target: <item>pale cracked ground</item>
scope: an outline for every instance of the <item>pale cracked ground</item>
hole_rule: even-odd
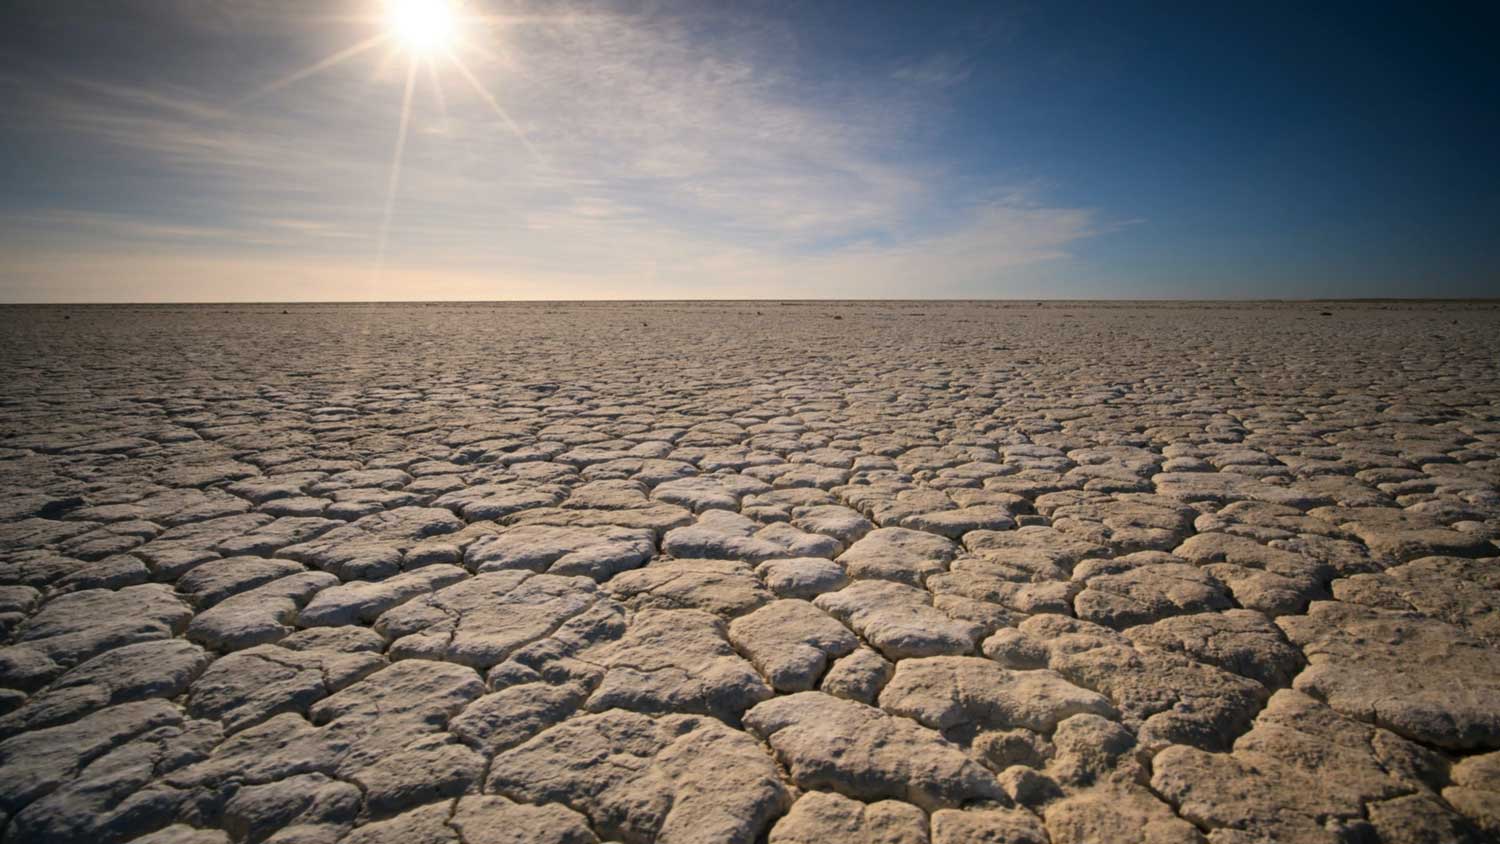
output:
[[[302,843],[687,842],[1422,842],[1494,840],[1500,829],[1500,312],[1491,307],[770,304],[11,309],[0,312],[0,636],[0,817],[6,842]]]

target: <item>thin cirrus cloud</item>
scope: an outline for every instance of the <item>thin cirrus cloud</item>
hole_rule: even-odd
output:
[[[715,33],[667,14],[559,14],[490,22],[462,58],[485,95],[450,67],[419,73],[382,271],[374,268],[405,77],[405,60],[376,49],[289,84],[275,84],[297,68],[253,61],[197,82],[32,74],[7,86],[35,138],[59,135],[93,168],[119,167],[117,193],[106,198],[80,189],[72,206],[10,208],[0,216],[0,245],[10,257],[0,296],[14,300],[133,301],[831,296],[995,295],[1008,272],[1043,263],[1066,263],[1071,245],[1113,228],[1089,209],[1055,207],[1012,185],[969,183],[923,152],[920,138],[942,115],[941,90],[964,83],[963,57],[942,55],[893,65],[888,77],[863,83],[823,79],[798,69],[794,38],[748,26]],[[291,9],[258,4],[254,26],[307,41],[306,24]],[[211,14],[182,24],[185,38],[235,39],[246,29]]]

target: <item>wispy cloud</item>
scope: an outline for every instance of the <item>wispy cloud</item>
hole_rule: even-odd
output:
[[[973,65],[970,59],[962,55],[951,53],[939,53],[901,64],[891,74],[892,78],[900,81],[941,88],[956,86],[968,80],[973,70]]]
[[[220,298],[243,299],[235,284],[268,296],[248,279],[257,267],[303,265],[324,291],[303,298],[432,298],[609,296],[906,295],[914,289],[969,291],[1013,268],[1065,258],[1071,245],[1111,227],[1087,209],[1056,207],[1007,185],[973,185],[924,157],[917,131],[936,118],[924,97],[894,97],[884,84],[828,90],[788,69],[782,45],[735,33],[713,37],[670,15],[594,13],[537,16],[493,26],[487,52],[466,54],[469,67],[515,125],[474,94],[457,73],[440,71],[441,101],[423,78],[390,236],[391,272],[374,291],[368,279],[395,133],[402,59],[349,61],[258,100],[236,103],[233,90],[249,91],[296,68],[248,66],[239,77],[202,86],[73,78],[29,79],[17,105],[41,132],[56,131],[110,153],[137,173],[142,209],[122,215],[87,207],[24,208],[0,218],[0,247],[13,257],[0,297],[33,297],[68,286],[66,272],[87,273],[104,252],[132,253],[149,243],[180,250],[184,260],[136,255],[106,290],[88,281],[91,298],[143,298],[154,273],[200,272],[204,261],[219,262]],[[961,83],[968,72],[962,57],[936,56],[893,71],[898,80],[942,87]],[[23,241],[43,228],[51,234],[28,256]],[[285,20],[261,3],[254,22]],[[234,35],[220,8],[205,19]],[[358,280],[336,285],[339,272]]]

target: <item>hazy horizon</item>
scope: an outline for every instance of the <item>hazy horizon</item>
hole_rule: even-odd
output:
[[[0,308],[87,308],[258,307],[281,308],[319,306],[458,306],[549,305],[773,305],[810,306],[834,304],[865,305],[957,305],[962,304],[1063,306],[1246,306],[1269,305],[1307,306],[1431,305],[1440,307],[1453,305],[1500,306],[1500,297],[1467,297],[1222,298],[1210,299],[1180,297],[1142,298],[977,298],[722,298],[700,297],[693,298],[499,299],[413,299],[279,300],[79,301],[0,302]]]
[[[1483,298],[1500,294],[1500,76],[1481,10],[1404,11],[1345,5],[1178,10],[1099,4],[945,4],[934,10],[895,4],[514,3],[495,0],[335,0],[315,6],[283,0],[128,0],[61,4],[18,0],[0,17],[0,303],[64,303],[808,300],[1274,300]]]

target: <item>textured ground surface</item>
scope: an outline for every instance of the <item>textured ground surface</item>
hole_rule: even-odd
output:
[[[0,314],[0,822],[5,842],[449,842],[925,842],[1492,841],[1500,831],[1500,311],[1488,306],[777,305],[767,304],[11,309]]]

